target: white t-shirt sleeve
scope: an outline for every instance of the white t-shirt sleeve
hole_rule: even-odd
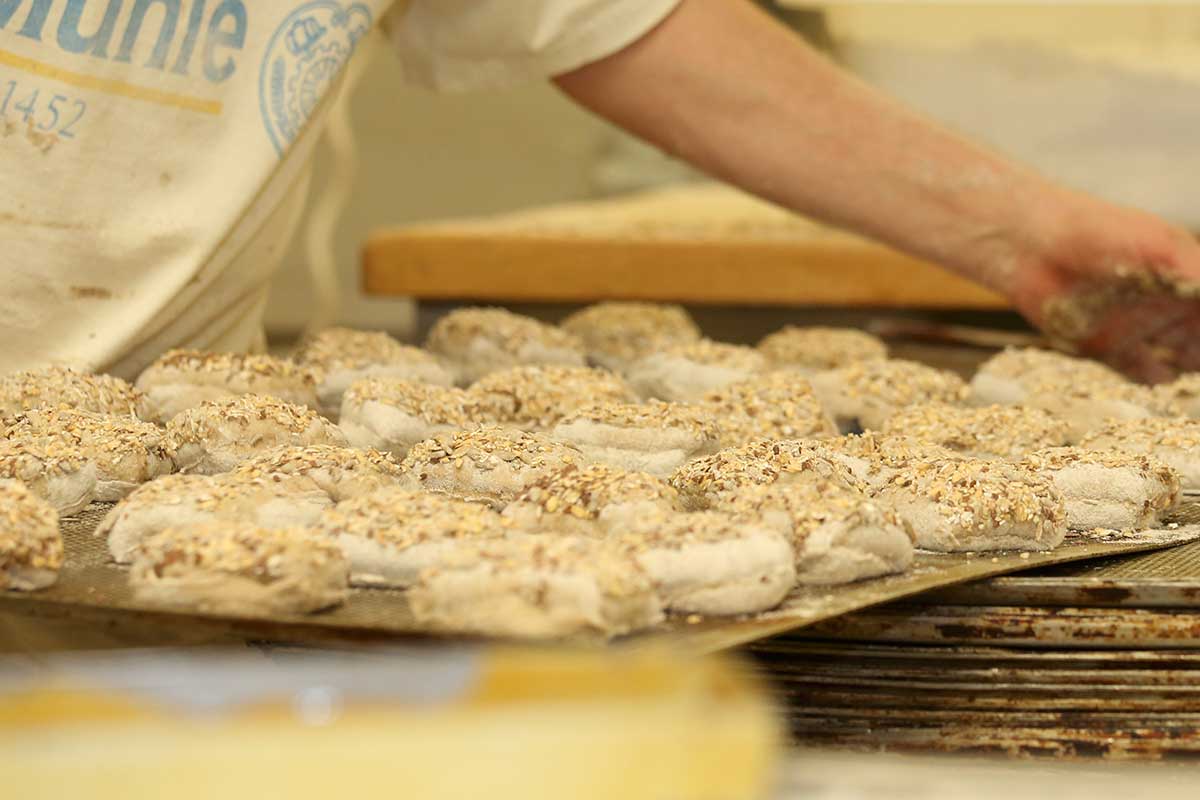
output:
[[[635,41],[664,19],[682,0],[409,0],[399,0],[386,15],[384,26],[397,49],[408,81],[432,88],[449,91],[498,87],[558,75],[609,55]]]

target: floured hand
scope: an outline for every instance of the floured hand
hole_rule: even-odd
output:
[[[1200,244],[1191,234],[1144,213],[1077,196],[1070,212],[1048,227],[1047,245],[1015,271],[1010,293],[1018,309],[1059,344],[1104,361],[1133,378],[1152,383],[1168,381],[1181,372],[1200,371]]]

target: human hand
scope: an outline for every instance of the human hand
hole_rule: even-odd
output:
[[[1200,245],[1194,236],[1153,216],[1083,196],[1071,195],[1056,213],[1047,213],[1044,228],[1027,256],[1018,259],[1008,291],[1018,309],[1055,342],[1081,354],[1100,359],[1133,378],[1151,383],[1164,382],[1183,372],[1200,371]]]

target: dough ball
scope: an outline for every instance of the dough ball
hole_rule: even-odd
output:
[[[687,404],[651,401],[640,404],[617,402],[602,403],[573,412],[560,421],[552,432],[553,438],[570,443],[577,447],[588,460],[631,471],[642,471],[657,476],[666,476],[691,459],[716,452],[719,444],[717,417],[705,408]]]
[[[443,359],[455,371],[459,384],[468,385],[492,372],[522,365],[545,365],[584,366],[585,361],[583,345],[575,336],[554,326],[498,308],[460,308],[443,315],[432,327],[425,343],[426,348]]]
[[[623,372],[639,359],[670,346],[692,342],[700,339],[700,330],[686,310],[679,305],[636,302],[603,302],[588,306],[572,314],[561,322],[560,327],[577,337],[583,344],[589,360],[596,365],[618,372]]]
[[[176,415],[167,425],[166,445],[181,473],[215,474],[232,470],[240,463],[280,447],[303,445],[347,445],[346,438],[338,427],[310,409],[289,404],[276,398],[257,395],[241,395],[207,402]]]
[[[368,378],[387,378],[411,382],[448,386],[455,382],[452,372],[433,355],[419,348],[402,344],[384,332],[364,331],[332,326],[304,340],[293,357],[297,363],[312,368],[319,376],[317,393],[322,413],[336,420],[340,411],[344,394],[355,382]]]
[[[321,540],[305,529],[268,529],[249,523],[222,523],[173,527],[153,535],[140,544],[135,551],[128,581],[137,601],[152,606],[178,609],[190,612],[248,617],[309,614],[342,603],[347,596],[349,567],[341,552],[332,544]]]
[[[773,369],[793,371],[809,375],[862,362],[879,361],[887,359],[887,347],[881,339],[865,332],[848,328],[813,326],[804,327],[789,325],[767,336],[759,342],[757,348],[767,359]]]
[[[53,506],[17,481],[3,480],[0,484],[0,590],[34,591],[52,585],[56,580],[64,558],[64,550],[59,528],[59,517]]]
[[[317,388],[319,375],[312,369],[289,360],[261,354],[203,352],[192,350],[172,350],[160,357],[140,374],[135,385],[146,396],[144,419],[163,425],[184,411],[195,408],[208,401],[228,399],[244,395],[258,395],[269,396],[290,404],[318,409]]]

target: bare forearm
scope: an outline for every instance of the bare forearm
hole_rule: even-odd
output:
[[[871,235],[1009,292],[1014,265],[1045,231],[1072,196],[1030,171],[1012,164],[909,111],[837,68],[744,0],[687,0],[655,30],[622,52],[557,79],[561,89],[618,124],[712,174],[797,211]]]

